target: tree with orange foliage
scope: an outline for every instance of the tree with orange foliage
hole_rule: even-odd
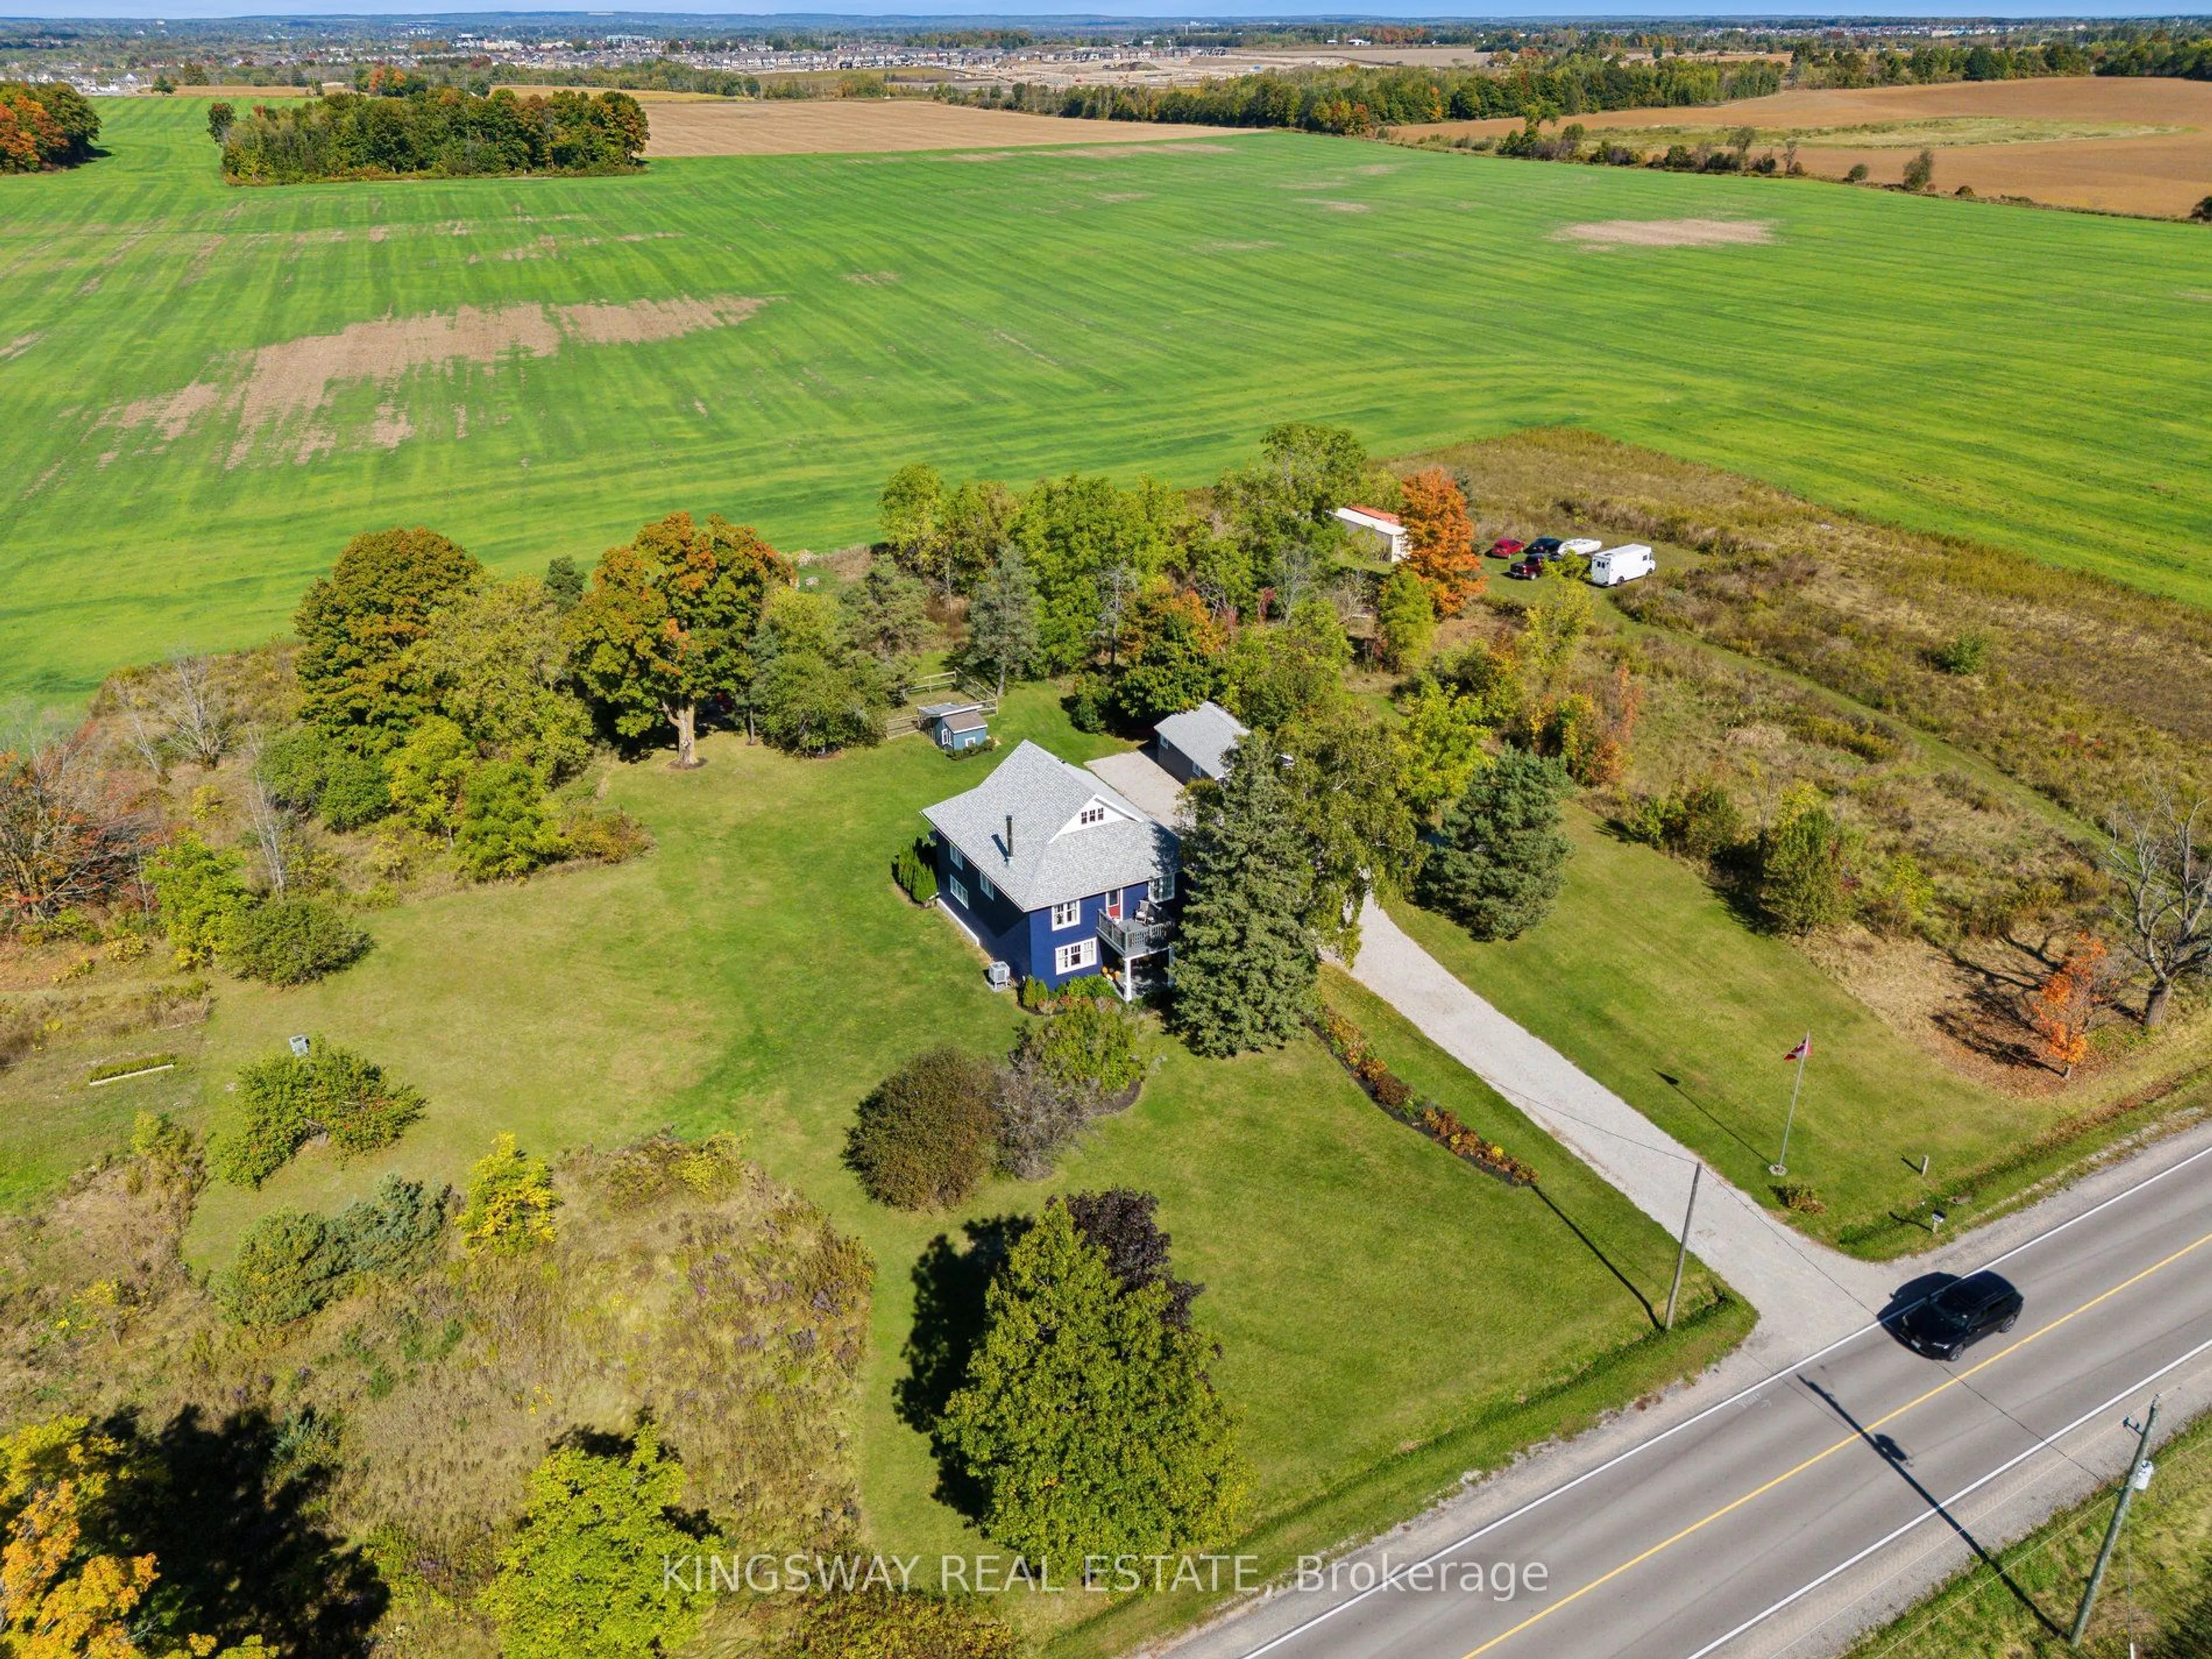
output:
[[[150,1659],[135,1628],[143,1622],[141,1607],[159,1576],[155,1555],[127,1553],[114,1534],[123,1489],[138,1475],[127,1449],[114,1437],[93,1429],[83,1416],[37,1423],[0,1438],[0,1652],[16,1659]],[[181,1646],[159,1648],[165,1659],[258,1659],[266,1652],[258,1636],[217,1654],[214,1638],[188,1635]]]
[[[1410,567],[1428,588],[1440,618],[1456,615],[1483,589],[1484,579],[1463,494],[1449,474],[1441,469],[1430,469],[1405,478],[1402,518],[1411,540]]]
[[[2044,1057],[2069,1079],[2075,1066],[2087,1055],[2088,1025],[2102,1000],[2100,970],[2107,951],[2101,939],[2082,935],[2058,966],[2029,997],[2029,1021],[2041,1042]]]

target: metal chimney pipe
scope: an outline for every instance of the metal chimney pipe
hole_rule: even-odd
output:
[[[1006,816],[1005,843],[1007,858],[1011,860],[1014,854],[1014,817],[1010,813]]]

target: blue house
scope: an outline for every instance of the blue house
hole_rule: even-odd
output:
[[[1127,1000],[1164,980],[1171,964],[1178,837],[1099,778],[1024,740],[975,788],[923,810],[935,847],[940,904],[1012,979],[1034,978],[1054,988],[1083,975],[1104,973]]]
[[[990,740],[988,722],[981,705],[974,702],[938,702],[921,705],[917,711],[918,726],[940,749],[955,755],[983,746]]]

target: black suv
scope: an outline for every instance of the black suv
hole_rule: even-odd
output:
[[[1538,538],[1528,543],[1523,550],[1525,556],[1541,561],[1548,561],[1560,557],[1563,542],[1558,538],[1547,536]]]
[[[2021,1293],[2001,1275],[1983,1271],[1951,1282],[1905,1313],[1899,1322],[1898,1333],[1910,1346],[1930,1357],[1947,1361],[1957,1358],[1966,1348],[1991,1333],[2008,1331],[2015,1325],[2025,1305]]]

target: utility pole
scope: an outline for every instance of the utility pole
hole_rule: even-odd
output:
[[[2140,1428],[2138,1443],[2069,1636],[2069,1647],[2080,1648],[2091,1621],[2097,1597],[2136,1492],[2148,1486],[2153,1469],[2148,1455],[2159,1411],[2160,1395],[2154,1395]],[[2130,1420],[2126,1426],[2136,1426]]]
[[[1680,1243],[1665,1316],[1663,1328],[1670,1331],[1674,1320],[1679,1293],[1689,1247],[1691,1230],[1702,1171],[1702,1164],[1693,1165],[1692,1182],[1680,1239]]]
[[[1770,1173],[1777,1176],[1787,1176],[1787,1151],[1802,1084],[1806,1063],[1810,1049],[1810,1030],[1789,1057],[1796,1061],[1796,1071],[1779,1158],[1770,1168]]]

